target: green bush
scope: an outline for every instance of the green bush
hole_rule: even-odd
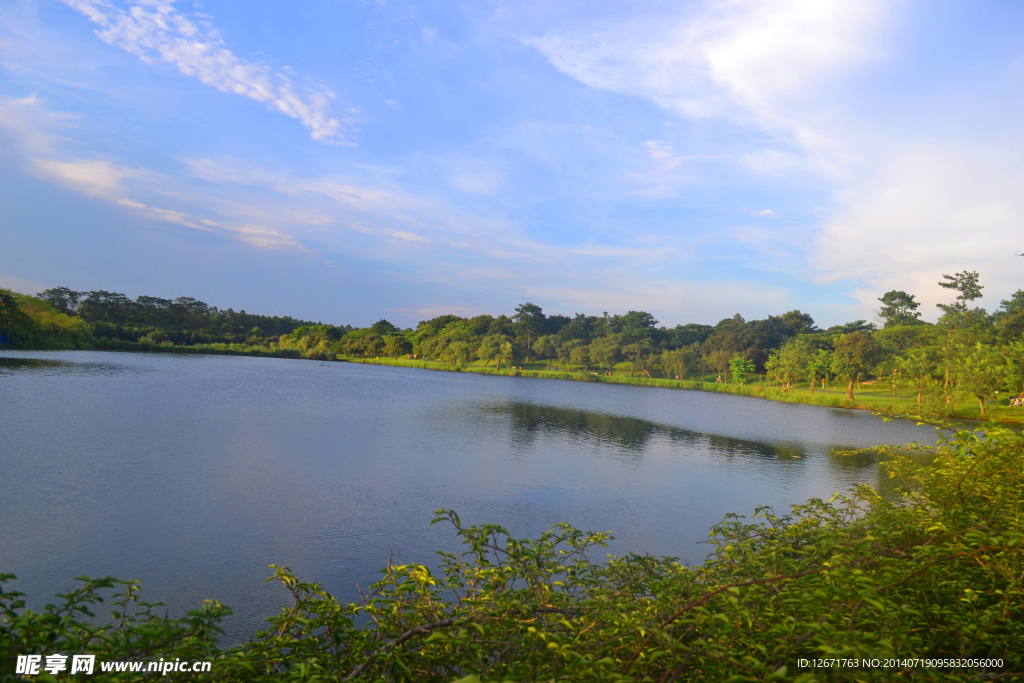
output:
[[[94,652],[106,659],[214,657],[214,680],[387,681],[757,681],[968,680],[1011,679],[1024,669],[1024,535],[1024,437],[996,428],[987,434],[958,433],[932,449],[913,444],[908,450],[933,452],[934,462],[922,466],[899,450],[886,450],[885,466],[901,492],[891,500],[866,485],[828,502],[814,499],[782,516],[762,507],[752,522],[731,515],[710,531],[714,550],[703,565],[688,568],[672,558],[632,555],[602,560],[601,551],[610,537],[561,525],[533,540],[515,539],[500,525],[463,526],[454,511],[440,510],[436,522],[451,523],[464,544],[464,554],[441,553],[440,570],[417,565],[390,565],[362,603],[342,604],[317,584],[301,582],[286,568],[274,567],[274,576],[295,598],[247,644],[222,650],[216,646],[217,622],[230,611],[213,602],[175,622],[157,618],[152,607],[138,601],[138,582],[124,582],[111,625],[100,628],[84,617],[113,579],[85,580],[85,586],[40,613],[27,612],[17,592],[0,593],[0,674],[10,679],[15,653]],[[797,666],[801,658],[879,659],[1003,659],[1003,666],[807,668]]]

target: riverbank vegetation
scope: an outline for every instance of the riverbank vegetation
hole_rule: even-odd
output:
[[[761,507],[753,521],[730,515],[710,531],[711,554],[701,566],[685,566],[673,558],[642,555],[603,558],[608,533],[585,533],[561,524],[537,539],[517,539],[499,525],[465,525],[453,511],[440,510],[435,521],[452,526],[464,545],[462,554],[440,553],[439,567],[390,563],[360,603],[342,604],[319,584],[302,581],[285,567],[273,567],[273,576],[293,597],[249,642],[235,646],[218,645],[218,627],[231,610],[213,601],[179,619],[168,619],[159,604],[143,602],[138,582],[81,578],[82,585],[39,612],[28,611],[9,574],[0,579],[0,680],[14,680],[15,655],[91,653],[100,661],[213,660],[212,681],[333,681],[748,681],[1017,680],[1024,664],[1024,436],[996,427],[986,433],[959,432],[932,448],[913,444],[904,449],[878,449],[900,493],[883,497],[867,484],[830,501],[813,499],[785,514]],[[103,673],[98,668],[91,680],[150,680],[153,674]],[[112,623],[89,617],[112,608]],[[932,451],[929,465],[907,454]]]
[[[940,305],[941,315],[936,324],[922,322],[914,295],[893,290],[880,297],[879,325],[860,320],[820,330],[811,316],[798,310],[747,322],[739,313],[714,325],[692,324],[664,327],[649,313],[634,310],[622,315],[546,315],[538,305],[524,302],[510,315],[465,317],[444,315],[420,322],[415,329],[402,329],[383,319],[365,329],[223,310],[187,297],[172,300],[142,295],[133,301],[122,294],[101,291],[84,293],[56,287],[32,297],[7,292],[0,304],[0,343],[23,348],[86,348],[280,356],[324,360],[351,360],[481,372],[599,380],[722,391],[795,402],[865,408],[914,415],[1019,421],[1024,409],[1011,407],[1014,397],[1024,394],[1024,289],[1002,301],[992,314],[975,305],[984,290],[975,271],[944,275],[940,285],[950,290],[952,302]]]

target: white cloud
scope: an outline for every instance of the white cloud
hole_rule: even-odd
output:
[[[0,128],[15,134],[14,144],[20,148],[38,153],[48,153],[58,139],[53,130],[70,126],[78,117],[73,115],[50,111],[42,106],[36,94],[22,98],[0,98]]]
[[[650,156],[657,163],[657,170],[664,171],[675,170],[681,165],[684,159],[676,155],[672,146],[665,142],[652,140],[648,140],[644,144]]]
[[[839,192],[844,208],[825,223],[812,258],[826,274],[825,279],[866,278],[874,287],[853,296],[869,303],[887,289],[901,289],[918,294],[926,318],[935,318],[934,303],[950,301],[949,291],[937,287],[942,274],[963,270],[978,270],[986,287],[985,304],[994,309],[1000,299],[1021,286],[1021,259],[1013,254],[1020,249],[1024,201],[1019,188],[1024,186],[1024,159],[1019,151],[988,145],[907,145],[866,181]]]
[[[430,240],[422,236],[407,231],[397,230],[390,232],[391,236],[397,239],[407,242],[415,242],[428,243]]]
[[[752,114],[763,123],[772,123],[778,103],[804,100],[813,88],[853,65],[874,58],[880,53],[872,35],[885,15],[885,3],[880,0],[865,0],[853,3],[836,0],[741,0],[726,2],[705,2],[692,12],[674,5],[671,13],[650,14],[639,11],[628,21],[597,21],[570,29],[551,31],[541,36],[523,38],[523,42],[538,49],[553,65],[571,77],[595,87],[648,99],[668,110],[687,116],[729,116],[748,120]]]
[[[239,58],[228,49],[218,33],[204,16],[186,16],[175,7],[175,0],[132,0],[125,9],[111,0],[61,0],[100,27],[96,32],[101,39],[140,57],[144,61],[151,64],[160,61],[176,66],[180,71],[222,91],[254,99],[285,115],[298,120],[308,129],[313,140],[328,143],[351,143],[350,133],[359,119],[355,110],[340,118],[332,112],[331,101],[335,96],[323,87],[298,88],[285,70],[273,71],[268,67]]]
[[[132,170],[116,165],[104,160],[90,159],[54,160],[34,159],[34,165],[36,170],[43,175],[47,176],[65,186],[88,195],[105,198],[112,198],[124,191],[119,181],[134,174]]]
[[[656,5],[654,12],[617,22],[597,20],[524,38],[563,73],[594,87],[641,98],[677,115],[693,119],[712,117],[753,130],[753,149],[737,155],[738,164],[759,175],[792,177],[796,171],[832,186],[835,202],[823,211],[810,206],[798,213],[824,215],[815,239],[806,240],[807,272],[825,282],[848,281],[861,317],[869,317],[879,294],[893,287],[917,293],[929,307],[950,297],[935,284],[942,273],[973,268],[981,272],[991,306],[1020,286],[1021,217],[1024,213],[1024,159],[1017,151],[1024,136],[1015,99],[955,92],[920,103],[905,99],[898,118],[886,119],[886,110],[863,105],[867,79],[848,89],[843,77],[896,59],[903,45],[886,30],[896,4],[875,0],[722,0],[684,7]],[[977,73],[982,78],[1019,78],[1019,62],[1001,72]],[[928,125],[908,128],[910,106]],[[945,111],[960,112],[969,101],[974,115],[941,117]],[[651,150],[671,164],[667,150],[655,145]],[[1019,82],[1006,80],[1004,92],[1019,91]]]

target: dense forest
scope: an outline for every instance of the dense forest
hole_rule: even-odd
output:
[[[820,330],[811,316],[798,310],[748,322],[739,313],[712,326],[693,323],[666,328],[649,313],[548,315],[534,303],[520,304],[511,315],[464,317],[444,315],[420,322],[415,329],[402,329],[383,319],[365,329],[220,309],[187,296],[173,300],[143,295],[133,300],[122,294],[103,291],[77,292],[61,286],[31,297],[0,291],[0,342],[15,347],[71,348],[188,349],[302,357],[318,359],[400,357],[433,361],[453,366],[520,367],[524,364],[581,373],[624,374],[677,379],[696,378],[743,384],[753,376],[784,391],[842,386],[850,400],[860,382],[885,383],[894,395],[901,391],[939,408],[972,399],[984,414],[986,404],[999,395],[1018,395],[1024,392],[1024,290],[1019,290],[990,313],[974,303],[984,295],[977,271],[944,275],[939,285],[950,290],[951,302],[939,305],[942,314],[936,324],[923,322],[915,295],[893,290],[879,298],[878,324],[860,320]]]

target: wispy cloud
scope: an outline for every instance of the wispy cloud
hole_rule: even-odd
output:
[[[75,116],[49,110],[37,96],[17,99],[0,99],[0,131],[12,131],[10,149],[16,161],[30,175],[47,180],[79,194],[112,203],[145,218],[208,232],[231,234],[254,246],[265,248],[287,248],[305,250],[302,244],[291,236],[257,221],[225,221],[212,218],[202,212],[155,206],[148,197],[152,196],[158,201],[180,203],[187,190],[174,178],[142,168],[131,168],[107,159],[74,156],[63,151],[65,141],[56,131],[68,128],[70,122],[78,120]]]
[[[331,103],[335,96],[326,87],[310,85],[300,89],[285,72],[235,56],[205,15],[188,16],[177,9],[174,0],[132,0],[125,6],[117,5],[114,0],[61,0],[100,27],[96,33],[102,40],[136,55],[147,63],[164,62],[176,66],[180,71],[222,91],[250,98],[267,105],[272,109],[300,121],[309,131],[312,139],[324,143],[353,144],[351,134],[358,122],[358,113],[353,109],[340,116],[333,112]]]

